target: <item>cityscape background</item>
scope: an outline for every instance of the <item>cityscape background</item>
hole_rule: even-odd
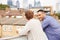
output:
[[[17,35],[20,35],[17,33],[17,31],[20,32],[18,30],[21,30],[21,28],[23,28],[24,27],[27,21],[25,17],[25,11],[29,9],[29,10],[32,10],[34,12],[34,18],[37,18],[37,15],[35,15],[37,13],[37,10],[42,9],[46,12],[47,15],[54,17],[57,21],[60,22],[60,0],[0,0],[0,38],[3,38],[6,37],[7,38],[7,37],[17,36]],[[26,38],[24,37],[24,38],[20,38],[20,37],[19,38],[14,38],[14,39],[19,39],[20,40],[21,39],[21,40],[25,40]],[[19,38],[20,38],[20,39]],[[9,40],[10,40],[10,39]],[[13,39],[12,40],[13,40]]]
[[[9,2],[13,5],[17,5],[19,9],[20,8],[24,8],[25,7],[23,6],[28,7],[34,6],[34,3],[37,7],[39,5],[42,6],[52,6],[54,11],[58,11],[60,10],[59,6],[60,8],[60,1],[58,0],[4,0],[0,0],[0,4],[8,4],[8,1],[11,1]],[[11,2],[12,2],[13,3],[11,3]],[[36,2],[38,3],[35,3]],[[41,4],[39,4],[39,3],[40,3]],[[58,6],[58,7],[57,8],[57,6]],[[57,9],[58,9],[59,10],[57,10]],[[37,4],[38,4],[38,5],[37,5]]]

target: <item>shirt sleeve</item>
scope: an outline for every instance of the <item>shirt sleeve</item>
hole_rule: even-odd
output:
[[[27,25],[25,26],[19,31],[19,35],[28,35],[26,34],[30,31],[30,27],[29,24],[25,24]]]

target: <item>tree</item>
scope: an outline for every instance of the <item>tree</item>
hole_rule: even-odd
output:
[[[7,6],[8,8],[9,6],[4,4],[0,4],[0,10],[5,10]]]
[[[60,20],[60,13],[56,13],[56,17],[57,15]]]

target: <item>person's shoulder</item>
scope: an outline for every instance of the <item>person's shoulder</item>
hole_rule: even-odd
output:
[[[54,18],[51,16],[46,16],[49,18]]]
[[[52,16],[46,16],[44,20],[45,21],[49,22],[54,19]]]
[[[34,22],[40,22],[40,20],[38,19],[33,19]]]
[[[37,19],[32,19],[28,21],[26,25],[33,25],[36,24],[41,22]]]
[[[32,23],[36,23],[40,22],[39,19],[32,19],[28,22]]]
[[[46,19],[55,19],[51,16],[46,16]]]

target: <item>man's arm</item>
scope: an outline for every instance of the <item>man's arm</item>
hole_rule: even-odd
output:
[[[22,28],[19,32],[19,35],[26,35],[30,30],[30,26],[27,24],[26,26]]]

